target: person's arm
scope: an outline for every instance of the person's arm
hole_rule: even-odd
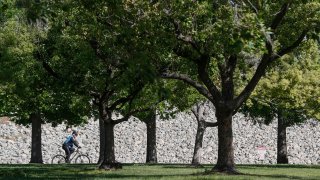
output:
[[[72,138],[73,142],[75,146],[79,148],[80,146],[79,147],[79,143],[73,136]]]

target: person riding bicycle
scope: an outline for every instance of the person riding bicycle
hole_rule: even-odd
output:
[[[71,135],[68,135],[62,146],[62,147],[65,151],[66,155],[66,162],[69,163],[70,163],[70,158],[71,154],[75,151],[75,148],[72,146],[74,145],[79,148],[82,148],[79,145],[79,144],[76,138],[77,138],[78,134],[79,133],[75,130],[73,130]]]

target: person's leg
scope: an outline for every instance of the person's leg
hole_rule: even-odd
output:
[[[75,148],[71,147],[69,149],[71,155],[75,150]]]
[[[64,151],[65,149],[66,157],[66,162],[69,163],[70,163],[70,157],[71,153],[68,147],[67,146],[63,146]]]
[[[73,152],[74,154],[75,148],[71,147],[69,147],[69,148],[69,153],[70,151],[69,159],[71,155]]]

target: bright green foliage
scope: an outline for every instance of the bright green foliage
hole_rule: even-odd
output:
[[[243,109],[244,112],[253,117],[260,117],[264,119],[266,123],[270,123],[273,119],[277,117],[279,111],[282,112],[283,117],[286,121],[287,126],[302,122],[307,119],[312,118],[320,120],[320,83],[319,79],[320,75],[320,52],[319,45],[316,41],[310,40],[301,45],[299,52],[283,57],[278,63],[276,67],[272,68],[265,78],[263,78],[257,88],[253,93],[251,98],[247,102]]]

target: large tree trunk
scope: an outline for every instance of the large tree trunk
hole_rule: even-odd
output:
[[[99,166],[103,161],[104,159],[105,145],[105,131],[104,120],[101,118],[99,118],[99,123],[100,139],[100,149],[98,162]]]
[[[112,169],[117,169],[121,168],[121,167],[120,163],[117,163],[115,159],[114,142],[114,123],[113,125],[112,121],[104,121],[105,133],[105,144],[104,155],[104,159],[100,166],[98,167],[101,169],[109,170]]]
[[[288,164],[287,146],[286,137],[286,129],[287,127],[285,121],[282,116],[281,112],[278,112],[278,130],[277,147],[277,164]]]
[[[41,138],[41,122],[42,124],[41,118],[39,114],[31,114],[30,117],[30,119],[32,123],[32,134],[31,151],[31,158],[30,163],[43,163],[42,155]]]
[[[147,148],[146,163],[157,163],[156,138],[156,114],[154,110],[152,110],[147,118],[145,122],[147,127]]]
[[[197,121],[198,123],[198,124],[196,136],[194,150],[192,161],[191,165],[192,164],[194,166],[198,166],[200,165],[201,153],[202,148],[203,144],[203,138],[206,127],[206,122],[203,120]]]
[[[213,169],[213,171],[222,172],[232,174],[238,174],[238,173],[235,168],[234,157],[233,139],[232,124],[232,113],[226,113],[223,111],[216,109],[216,115],[218,123],[218,158],[217,163]]]

